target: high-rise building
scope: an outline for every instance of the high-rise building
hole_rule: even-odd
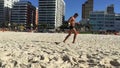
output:
[[[4,0],[4,7],[7,7],[12,8],[15,2],[18,2],[20,0]]]
[[[36,8],[36,25],[38,25],[38,8]]]
[[[57,4],[56,8],[57,6],[56,11],[56,19],[55,28],[56,28],[62,25],[62,24],[64,20],[65,8],[65,4],[63,0],[57,0]]]
[[[8,22],[6,23],[10,22],[11,10],[12,6],[13,8],[14,3],[20,1],[18,0],[0,0],[0,23],[3,23]]]
[[[93,0],[88,0],[83,4],[82,5],[82,19],[88,19],[89,18],[89,14],[92,10],[93,12]]]
[[[0,26],[1,24],[2,23],[4,22],[4,0],[0,0]]]
[[[12,9],[11,18],[11,23],[21,24],[25,26],[30,29],[32,27],[35,25],[35,20],[36,16],[35,18],[36,14],[36,7],[35,7],[30,3],[32,2],[26,1],[22,1],[15,3],[15,4]]]
[[[114,5],[112,4],[108,6],[106,10],[107,13],[114,14],[115,13],[114,10]]]
[[[65,4],[63,0],[39,0],[39,22],[40,28],[39,29],[43,28],[50,29],[55,29],[61,25],[63,21],[64,12],[65,10],[64,11],[65,5]]]

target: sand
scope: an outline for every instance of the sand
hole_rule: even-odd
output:
[[[72,44],[73,35],[64,43],[62,42],[64,38],[67,34],[61,33],[34,33],[16,32],[0,32],[0,68],[120,68],[120,36],[114,35],[103,35],[85,34],[80,34],[77,36],[76,43],[74,44]]]

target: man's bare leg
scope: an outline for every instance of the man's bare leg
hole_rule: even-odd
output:
[[[75,43],[76,38],[77,34],[77,32],[75,28],[73,28],[74,35],[73,42],[71,43]]]
[[[63,42],[66,43],[64,42],[68,39],[72,32],[71,31],[70,29],[69,33],[65,38]]]

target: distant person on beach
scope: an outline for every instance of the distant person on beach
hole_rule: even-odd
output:
[[[77,30],[75,28],[75,20],[78,16],[78,13],[76,13],[71,17],[70,17],[68,21],[69,25],[69,31],[67,32],[69,32],[67,36],[65,38],[63,42],[65,43],[65,42],[69,37],[72,33],[73,31],[74,35],[73,42],[71,43],[75,43],[75,41],[77,34]]]

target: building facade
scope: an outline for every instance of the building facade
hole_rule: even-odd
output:
[[[92,10],[93,12],[93,1],[95,0],[88,0],[83,4],[82,5],[82,19],[88,19],[89,18],[89,14]]]
[[[109,12],[108,10],[104,11],[94,11],[90,13],[90,24],[92,25],[91,30],[94,31],[102,31],[100,30],[105,31],[120,31],[120,14],[115,14],[113,11],[115,10],[112,10],[112,13],[110,10],[113,9],[113,8],[110,9],[108,5],[107,9],[108,7],[109,9]]]
[[[56,19],[55,28],[56,28],[62,25],[62,24],[64,20],[65,8],[65,4],[63,0],[58,0],[57,2],[56,15]]]
[[[10,23],[11,9],[13,7],[14,3],[20,1],[18,0],[0,0],[0,23]]]
[[[1,25],[4,21],[4,0],[0,0],[0,23]]]
[[[120,14],[115,14],[115,22],[114,20],[115,24],[115,29],[116,31],[120,31]]]
[[[38,25],[38,8],[36,8],[36,25]]]
[[[26,1],[22,1],[15,3],[15,4],[12,9],[11,18],[11,23],[20,24],[18,25],[23,25],[27,28],[29,29],[34,26],[36,25],[35,22],[36,18],[35,20],[36,16],[35,18],[36,14],[36,8],[30,3],[32,2]]]
[[[112,4],[108,6],[106,10],[106,12],[110,14],[114,14],[115,13],[114,10],[114,5]]]
[[[7,7],[12,8],[15,2],[19,2],[21,0],[4,0],[4,7]]]
[[[43,29],[41,28],[45,29],[43,28],[50,29],[55,29],[61,25],[63,21],[64,12],[65,4],[63,0],[39,0],[39,22],[40,28],[38,29]]]
[[[104,11],[93,11],[95,12],[91,12],[90,15],[90,23],[92,26],[92,30],[94,31],[105,30],[109,30],[107,29],[112,30],[113,30],[114,18],[114,14],[109,14]]]

